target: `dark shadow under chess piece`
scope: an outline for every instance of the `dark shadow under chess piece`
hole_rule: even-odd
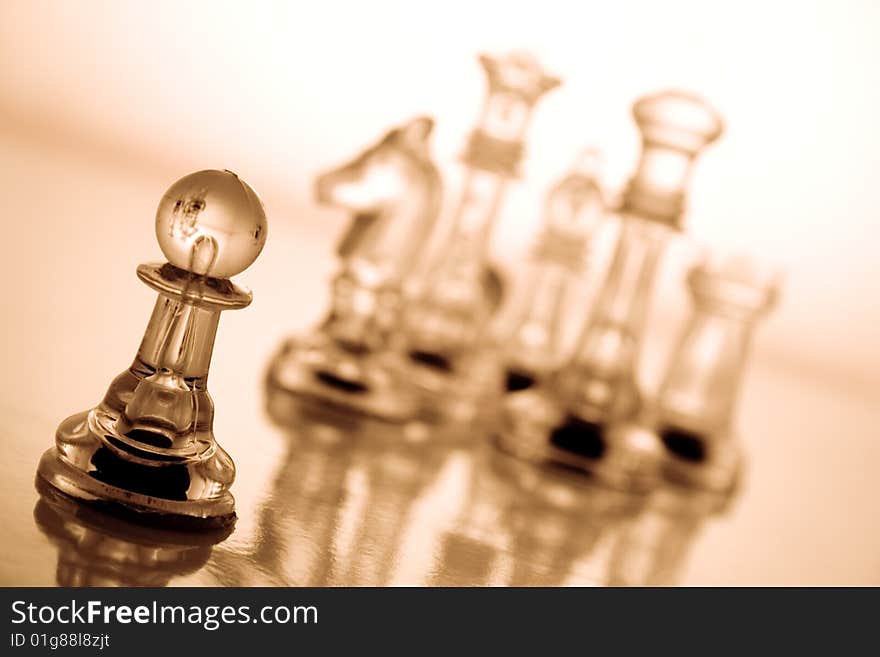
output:
[[[333,282],[331,310],[321,325],[312,335],[287,340],[269,367],[268,386],[379,419],[398,422],[409,420],[417,413],[417,402],[410,383],[401,375],[400,355],[391,347],[394,334],[398,331],[403,287],[421,255],[440,210],[442,187],[440,176],[430,157],[428,141],[433,125],[432,119],[420,117],[389,132],[383,139],[350,162],[317,178],[315,189],[319,202],[351,211],[352,220],[337,249],[342,267]]]
[[[222,528],[212,531],[184,532],[161,529],[133,523],[81,504],[38,480],[40,498],[34,510],[34,519],[40,529],[58,549],[57,584],[65,587],[98,586],[121,586],[160,587],[168,585],[171,579],[193,573],[206,564],[214,546],[229,535],[231,528]]]
[[[195,173],[178,180],[163,196],[156,214],[156,235],[168,263],[139,265],[137,275],[159,295],[134,363],[113,381],[98,406],[65,419],[58,427],[55,446],[45,453],[38,467],[38,478],[65,494],[83,501],[160,525],[207,528],[230,525],[235,519],[234,500],[229,490],[235,475],[234,462],[215,440],[213,432],[214,405],[207,389],[207,378],[220,311],[246,307],[252,300],[251,292],[228,279],[248,267],[260,253],[266,238],[267,224],[261,201],[250,187],[231,172],[210,170]]]

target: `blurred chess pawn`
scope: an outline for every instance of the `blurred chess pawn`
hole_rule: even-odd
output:
[[[246,307],[252,300],[251,292],[228,279],[248,267],[258,256],[266,240],[267,222],[261,201],[247,184],[229,171],[206,170],[189,175],[174,183],[161,199],[156,216],[156,235],[168,263],[139,265],[137,276],[159,294],[134,363],[112,382],[103,400],[94,408],[69,417],[57,429],[55,447],[44,453],[37,475],[54,488],[81,501],[114,508],[153,524],[207,527],[226,526],[235,521],[234,500],[229,490],[236,472],[231,458],[216,442],[213,432],[214,405],[207,389],[207,378],[220,311]]]
[[[733,432],[736,404],[750,349],[752,334],[759,320],[775,306],[779,292],[779,273],[742,256],[709,256],[690,271],[687,281],[693,301],[693,312],[673,356],[648,424],[655,428],[666,450],[665,476],[673,481],[727,497],[735,493],[743,468],[739,444]]]
[[[403,422],[415,416],[418,404],[409,382],[401,374],[400,354],[392,348],[393,335],[399,328],[402,289],[420,257],[440,210],[442,187],[440,176],[430,157],[428,139],[433,127],[433,121],[422,116],[394,129],[352,161],[319,177],[315,187],[319,202],[348,210],[352,215],[350,225],[339,244],[340,269],[333,282],[331,309],[320,327],[309,336],[287,340],[270,366],[267,385],[335,405],[347,410],[390,421]]]
[[[545,203],[543,227],[533,249],[529,286],[518,315],[512,326],[501,339],[506,367],[506,389],[511,392],[525,389],[544,379],[562,365],[561,331],[570,289],[585,269],[590,239],[604,215],[603,195],[597,179],[599,152],[589,149],[583,151],[572,169],[549,190]]]
[[[123,586],[156,587],[167,586],[171,580],[197,571],[208,561],[214,545],[224,539],[230,532],[229,528],[206,532],[187,533],[142,526],[77,503],[46,484],[38,484],[41,495],[34,510],[34,517],[38,527],[58,549],[57,585],[68,587]]]

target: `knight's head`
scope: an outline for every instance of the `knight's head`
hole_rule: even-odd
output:
[[[429,156],[428,139],[435,123],[429,117],[418,117],[390,131],[383,139],[353,160],[323,174],[318,177],[315,184],[315,194],[320,203],[341,207],[359,214],[373,214],[398,201],[418,188],[420,181],[436,174]]]

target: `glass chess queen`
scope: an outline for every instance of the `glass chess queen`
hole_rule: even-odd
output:
[[[697,155],[720,136],[724,125],[717,113],[696,96],[678,92],[664,92],[639,99],[632,109],[643,140],[640,162],[622,197],[620,232],[611,263],[593,309],[579,337],[572,359],[545,385],[506,395],[498,443],[502,449],[526,459],[557,461],[586,472],[612,486],[629,489],[654,486],[662,450],[643,439],[643,432],[615,432],[614,426],[638,415],[642,405],[637,383],[638,356],[657,264],[670,232],[681,227],[687,181]]]
[[[430,156],[428,140],[434,121],[421,116],[393,130],[353,160],[317,178],[315,189],[319,202],[344,208],[353,214],[350,225],[337,246],[341,267],[333,282],[331,309],[322,324],[309,336],[287,340],[269,366],[268,383],[272,392],[280,390],[325,402],[333,406],[387,421],[403,422],[416,416],[417,401],[401,372],[399,352],[392,345],[401,311],[402,288],[421,254],[440,211],[442,188],[441,178]]]
[[[43,455],[36,475],[47,484],[73,498],[160,524],[204,528],[226,526],[235,521],[234,499],[229,490],[235,475],[234,462],[215,440],[213,429],[214,405],[207,389],[207,378],[220,311],[249,306],[253,294],[229,279],[247,268],[258,257],[266,240],[267,222],[262,203],[252,188],[230,171],[205,170],[176,181],[162,197],[156,215],[156,236],[168,263],[139,265],[137,276],[159,294],[139,350],[131,366],[114,379],[99,405],[65,419],[57,429],[55,445]]]

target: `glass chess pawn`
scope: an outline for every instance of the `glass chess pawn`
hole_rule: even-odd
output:
[[[660,447],[642,432],[615,429],[615,425],[637,416],[642,406],[637,383],[638,356],[656,268],[669,234],[681,226],[687,181],[697,155],[720,135],[724,126],[718,114],[697,97],[679,92],[665,92],[641,98],[634,105],[633,114],[642,136],[642,150],[639,164],[625,191],[619,212],[620,232],[612,259],[594,308],[581,333],[572,359],[545,385],[508,395],[504,403],[498,445],[506,451],[527,459],[557,461],[582,470],[612,486],[624,488],[651,488],[659,479]]]
[[[772,309],[778,297],[779,283],[777,273],[744,257],[709,257],[692,269],[687,280],[693,303],[693,312],[674,354],[649,422],[660,436],[668,456],[663,470],[670,480],[730,496],[735,490],[741,473],[742,459],[739,445],[732,432],[736,404],[754,329],[759,319]]]
[[[268,386],[384,420],[407,421],[417,413],[417,401],[408,382],[402,377],[399,352],[391,347],[400,317],[402,288],[420,256],[440,210],[442,187],[440,176],[430,157],[428,140],[433,126],[432,119],[419,117],[389,132],[383,139],[350,162],[319,177],[315,187],[319,202],[350,210],[353,218],[337,249],[342,265],[332,284],[332,306],[322,325],[308,337],[288,340],[270,364]]]
[[[226,526],[235,521],[234,499],[229,490],[235,475],[234,462],[215,440],[213,429],[214,405],[207,389],[207,378],[220,311],[249,306],[253,294],[229,279],[254,262],[265,244],[267,224],[263,206],[255,192],[231,171],[206,170],[191,174],[175,182],[160,200],[156,216],[156,237],[169,262],[139,265],[137,276],[159,294],[138,352],[131,366],[114,379],[99,405],[65,419],[57,429],[55,445],[42,456],[36,476],[47,484],[76,499],[154,523],[190,527]]]
[[[569,290],[585,268],[589,241],[604,215],[604,202],[602,192],[597,180],[598,152],[589,148],[582,152],[572,170],[549,190],[545,204],[544,225],[532,253],[533,265],[522,307],[511,328],[502,339],[506,369],[506,388],[509,393],[525,389],[544,379],[562,365],[561,333]]]
[[[420,288],[405,313],[402,340],[409,358],[409,377],[426,395],[425,407],[456,419],[467,420],[484,401],[481,395],[487,391],[497,395],[501,373],[496,377],[491,374],[496,368],[497,354],[490,354],[486,328],[494,307],[486,295],[485,275],[489,242],[509,181],[517,175],[524,151],[523,141],[535,104],[544,94],[560,84],[559,80],[546,74],[529,54],[513,53],[503,57],[479,57],[488,81],[488,92],[477,126],[471,134],[463,159],[466,169],[461,198],[455,210],[449,235],[439,247],[436,260],[428,267]]]

